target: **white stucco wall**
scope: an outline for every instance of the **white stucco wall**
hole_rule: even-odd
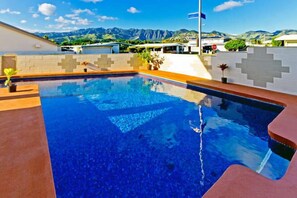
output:
[[[267,88],[273,90],[275,90],[292,94],[297,95],[297,47],[293,47],[295,48],[267,48],[267,52],[273,54],[274,58],[274,59],[282,61],[282,65],[289,67],[290,70],[289,73],[282,73],[282,78],[274,78],[274,83],[268,83]]]
[[[221,70],[216,67],[220,64],[225,63],[230,67],[225,72],[225,76],[228,77],[228,82],[250,86],[290,94],[297,95],[297,47],[272,47],[268,48],[260,47],[256,48],[248,48],[247,52],[220,52],[211,58],[211,68],[210,73],[213,79],[220,81],[222,75]],[[264,82],[262,86],[257,85],[256,81]],[[280,64],[282,66],[274,66]],[[272,62],[275,61],[275,64]]]
[[[58,51],[58,46],[51,44],[28,35],[22,33],[5,27],[0,25],[0,44],[1,42],[0,48],[0,52],[11,53],[22,52],[40,52],[44,51],[49,52],[54,51]]]
[[[229,68],[225,70],[225,76],[228,77],[228,82],[233,83],[248,85],[252,86],[252,81],[247,80],[246,74],[242,74],[240,68],[236,68],[236,63],[242,62],[241,61],[241,59],[247,57],[247,53],[245,52],[221,52],[217,53],[217,55],[212,57],[211,60],[211,67],[212,65],[210,72],[211,75],[213,80],[221,81],[222,73],[218,66],[219,65],[223,63],[228,64]]]
[[[211,76],[200,59],[198,55],[194,55],[174,54],[160,54],[160,56],[165,58],[164,64],[162,64],[160,70],[183,74],[200,77],[202,78],[211,79]]]

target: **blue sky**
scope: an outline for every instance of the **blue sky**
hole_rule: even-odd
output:
[[[31,32],[38,31],[67,31],[84,28],[93,27],[102,27],[106,28],[115,27],[125,28],[164,29],[170,30],[187,29],[197,29],[197,20],[193,19],[187,19],[187,13],[198,11],[198,0],[98,0],[46,0],[42,1],[38,0],[0,0],[0,21],[4,22]],[[227,33],[238,34],[251,30],[262,30],[273,31],[283,29],[297,29],[297,0],[202,0],[203,10],[207,17],[203,22],[203,31],[210,31],[215,30]]]

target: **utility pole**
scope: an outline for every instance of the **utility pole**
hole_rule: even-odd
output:
[[[202,54],[201,37],[202,32],[201,29],[202,29],[201,26],[202,26],[201,21],[202,7],[202,3],[201,1],[203,0],[199,0],[198,3],[198,35],[199,33],[198,42],[199,47],[198,54],[200,55]]]

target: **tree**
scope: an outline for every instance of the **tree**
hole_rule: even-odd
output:
[[[91,42],[96,42],[97,38],[98,37],[94,34],[87,34],[83,36],[82,35],[82,39],[87,40]]]
[[[283,46],[283,42],[282,41],[274,40],[277,38],[275,37],[272,38],[272,44],[271,42],[272,46],[277,46],[275,47],[282,46]]]
[[[262,41],[258,39],[254,38],[255,39],[251,39],[251,43],[254,44],[262,44]]]
[[[244,50],[246,49],[246,45],[244,40],[240,39],[235,39],[237,40],[232,40],[228,41],[225,45],[225,48],[229,51],[236,51],[240,50],[238,51]]]

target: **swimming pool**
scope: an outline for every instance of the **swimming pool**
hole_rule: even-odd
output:
[[[277,155],[269,148],[270,140],[267,134],[267,126],[281,110],[279,107],[256,102],[243,100],[240,104],[236,98],[222,96],[222,98],[136,75],[132,76],[57,80],[51,81],[39,81],[43,109],[57,195],[59,197],[108,197],[112,196],[127,197],[143,196],[148,197],[201,197],[231,164],[241,164],[250,168],[269,178],[276,179],[280,178],[286,170],[289,161]]]

